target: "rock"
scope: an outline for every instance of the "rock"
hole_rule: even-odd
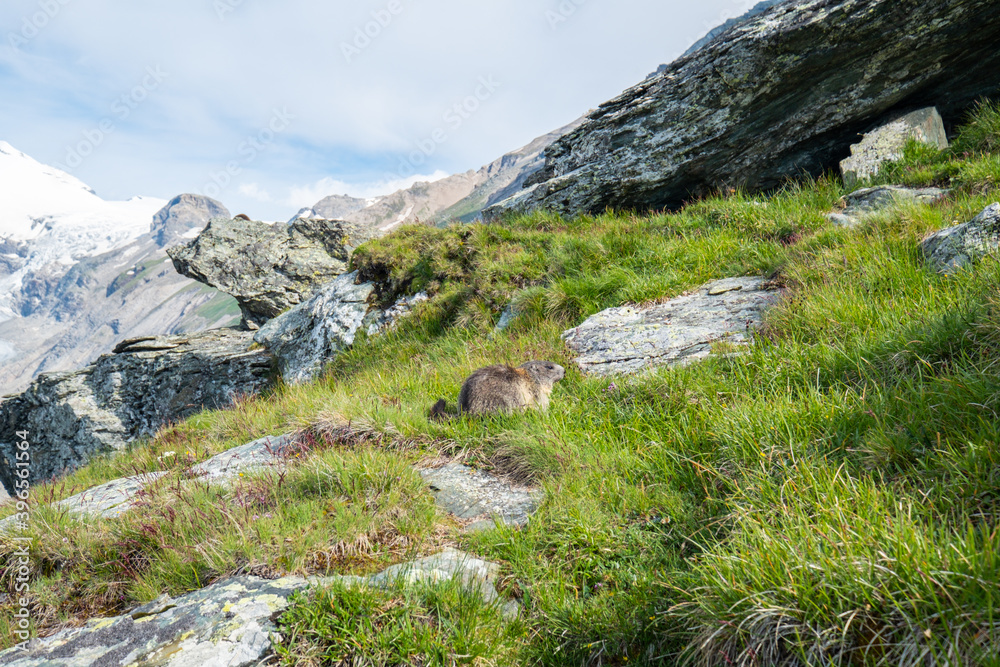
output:
[[[297,443],[295,434],[287,434],[274,437],[269,436],[222,453],[191,468],[191,474],[198,478],[214,483],[225,483],[243,473],[255,472],[269,466],[278,465]]]
[[[526,525],[531,515],[536,511],[545,494],[536,488],[513,486],[490,474],[456,463],[450,463],[440,467],[419,470],[420,474],[429,485],[439,507],[445,511],[465,520],[477,519],[467,530],[471,531],[492,528],[496,519],[507,525],[520,527]]]
[[[134,499],[146,487],[164,476],[165,472],[155,472],[116,480],[92,488],[57,503],[54,506],[64,508],[71,513],[80,516],[98,516],[104,518],[117,518],[134,506]],[[19,513],[11,516],[0,521],[0,534],[13,530],[19,532],[27,529],[28,515]]]
[[[71,513],[84,516],[99,516],[105,518],[115,518],[126,512],[133,507],[135,497],[146,487],[164,476],[165,472],[154,472],[112,481],[75,495],[65,500],[59,502],[55,505],[66,509]]]
[[[268,320],[305,301],[316,288],[329,282],[346,271],[351,252],[359,245],[379,234],[376,229],[362,224],[318,219],[298,219],[290,224],[276,223],[272,225],[254,221],[216,219],[211,221],[203,233],[187,245],[171,248],[167,251],[179,273],[200,281],[235,297],[239,303],[245,323],[252,328],[257,328]]]
[[[949,194],[951,190],[936,188],[909,188],[901,186],[880,186],[858,190],[845,197],[846,207],[841,211],[828,214],[827,218],[835,224],[847,227],[854,227],[862,223],[865,217],[873,213],[890,208],[898,203],[911,203],[933,204],[942,200]]]
[[[370,336],[391,328],[402,318],[410,315],[415,305],[429,299],[426,293],[398,299],[394,305],[383,311],[374,306],[374,287],[372,283],[355,284],[359,272],[353,272],[339,277],[323,287],[306,302],[267,322],[256,334],[254,340],[268,349],[274,354],[284,381],[290,384],[308,382],[318,377],[325,365],[341,352],[353,345],[357,331],[364,327]]]
[[[449,548],[437,554],[411,562],[390,567],[380,573],[369,578],[367,583],[376,586],[391,586],[399,582],[410,583],[443,583],[457,578],[465,588],[480,594],[485,602],[492,603],[500,597],[493,584],[500,570],[498,565],[478,559],[456,549]]]
[[[32,640],[25,649],[13,648],[0,653],[0,665],[12,667],[89,667],[93,665],[124,665],[153,664],[165,667],[207,667],[211,665],[246,666],[256,665],[271,652],[271,634],[278,631],[272,619],[289,607],[289,596],[310,584],[302,577],[291,577],[270,581],[254,577],[238,577],[174,599],[164,597],[129,614],[113,618],[92,620],[86,626],[64,630],[50,637]]]
[[[526,182],[526,190],[486,210],[485,217],[541,208],[564,214],[599,213],[608,208],[645,210],[679,206],[693,198],[732,186],[754,191],[779,187],[786,179],[807,172],[816,175],[836,166],[860,133],[907,110],[935,104],[947,123],[956,122],[976,100],[1000,94],[1000,4],[989,0],[953,0],[949,2],[900,2],[896,0],[804,0],[783,2],[729,30],[726,35],[689,56],[678,59],[662,73],[630,89],[592,113],[584,125],[554,142],[546,151],[544,168]]]
[[[353,344],[356,333],[369,313],[374,286],[370,283],[355,285],[357,271],[339,277],[324,287],[308,301],[269,321],[256,333],[254,340],[274,353],[283,379],[290,384],[306,382],[317,377],[325,364],[340,352]]]
[[[738,17],[733,18],[729,18],[720,25],[713,29],[702,38],[696,42],[682,55],[686,56],[690,55],[711,42],[720,37],[733,27],[741,24],[763,12],[773,6],[785,0],[763,0],[765,1],[759,2],[744,14]],[[648,77],[649,78],[669,68],[669,65],[661,65],[659,69]],[[722,15],[729,16],[725,11]]]
[[[23,648],[16,647],[0,652],[0,667],[87,667],[98,665],[156,665],[160,667],[249,667],[263,663],[272,653],[272,638],[278,631],[275,621],[290,605],[290,595],[311,585],[322,585],[340,581],[349,586],[367,585],[381,587],[412,583],[439,583],[458,579],[463,586],[491,603],[499,598],[494,583],[500,567],[453,549],[447,549],[441,553],[409,563],[393,566],[372,577],[288,577],[268,581],[257,577],[236,577],[174,599],[166,596],[116,618],[92,620],[84,627],[67,629],[49,637],[30,641]],[[506,609],[516,608],[516,603],[507,602]]]
[[[907,142],[912,138],[943,150],[948,148],[949,144],[943,120],[936,108],[931,107],[912,112],[883,125],[865,135],[860,143],[850,146],[851,156],[840,163],[840,168],[845,185],[851,188],[860,181],[874,177],[885,163],[901,159]]]
[[[942,230],[926,238],[921,245],[923,253],[929,266],[940,273],[953,274],[986,256],[995,252],[1000,246],[1000,203],[994,203],[985,209],[974,219],[967,223]]]
[[[521,312],[512,302],[503,311],[493,333],[500,333],[504,331],[520,316]]]
[[[210,198],[199,195],[183,194],[173,199],[153,217],[150,229],[150,233],[157,246],[161,248],[196,236],[205,226],[208,221],[215,218],[230,218],[230,213],[222,203]]]
[[[393,329],[398,323],[402,319],[410,316],[417,305],[431,299],[426,292],[420,292],[415,295],[401,297],[391,306],[384,310],[371,310],[363,323],[369,336]]]
[[[23,394],[5,399],[0,405],[0,481],[11,492],[14,481],[13,470],[18,432],[28,431],[32,457],[29,480],[32,484],[72,471],[100,453],[120,450],[137,438],[154,434],[163,425],[178,421],[201,410],[227,407],[235,397],[256,394],[272,385],[272,355],[265,350],[249,350],[252,340],[250,332],[222,329],[186,336],[152,337],[123,342],[112,354],[101,356],[95,364],[74,373],[41,375]]]
[[[783,291],[771,288],[762,278],[735,278],[708,283],[692,294],[650,308],[622,307],[609,309],[588,319],[581,325],[564,333],[563,338],[569,348],[580,355],[575,361],[585,373],[602,376],[636,372],[658,366],[684,364],[709,357],[713,343],[723,342],[739,346],[748,344],[752,331],[760,325],[764,310],[780,298]]]

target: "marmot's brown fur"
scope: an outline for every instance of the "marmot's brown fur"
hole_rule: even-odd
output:
[[[459,414],[479,415],[496,412],[508,413],[521,409],[530,408],[547,409],[554,384],[565,376],[565,368],[552,362],[535,360],[528,362],[516,368],[506,365],[489,366],[476,371],[463,383],[459,397]],[[432,407],[429,415],[431,419],[443,420],[455,415],[448,411],[445,399],[441,399]]]
[[[246,214],[237,214],[239,215],[235,216],[234,220],[238,220],[251,221],[251,217],[250,219]]]

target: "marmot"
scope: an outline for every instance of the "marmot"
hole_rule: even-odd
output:
[[[249,217],[245,214],[239,214],[232,219],[236,220],[251,221],[251,218]]]
[[[479,415],[494,412],[509,413],[519,409],[535,407],[544,411],[548,408],[550,395],[555,383],[565,377],[565,368],[552,362],[535,360],[526,363],[516,368],[506,365],[489,366],[475,371],[463,384],[459,396],[459,414]],[[448,412],[445,399],[441,399],[431,408],[429,418],[440,421],[455,415]]]

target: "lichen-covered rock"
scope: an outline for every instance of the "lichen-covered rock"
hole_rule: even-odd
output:
[[[148,486],[164,476],[165,472],[153,472],[112,481],[87,490],[57,503],[56,506],[63,508],[73,514],[85,516],[99,516],[105,518],[117,518],[133,507],[135,498]]]
[[[952,274],[988,255],[996,252],[1000,245],[1000,203],[994,203],[985,209],[974,219],[967,223],[942,230],[926,238],[922,244],[922,250],[929,266],[938,272]]]
[[[25,645],[0,652],[0,667],[73,667],[149,665],[165,667],[249,667],[261,664],[272,655],[272,638],[277,632],[275,621],[289,606],[291,595],[312,585],[330,584],[339,581],[346,585],[382,587],[420,583],[434,584],[457,580],[461,586],[490,603],[500,598],[494,584],[500,567],[452,548],[420,560],[394,566],[370,577],[288,577],[268,581],[255,577],[236,577],[177,598],[165,596],[119,617],[93,620],[83,627],[64,630],[50,637],[32,640]],[[505,607],[509,613],[516,608],[516,603],[509,601]]]
[[[417,305],[431,299],[426,292],[421,292],[411,296],[402,296],[391,306],[387,309],[370,311],[364,322],[365,327],[368,335],[373,335],[393,329],[400,320],[410,316]]]
[[[254,340],[274,353],[284,382],[295,384],[308,381],[318,376],[325,364],[341,351],[353,345],[355,336],[372,307],[373,284],[367,283],[356,285],[357,272],[342,275],[325,286],[306,302],[267,322],[256,334]]]
[[[0,481],[9,492],[13,490],[18,433],[27,431],[31,457],[28,480],[33,483],[59,476],[82,465],[98,454],[121,449],[136,438],[152,435],[165,424],[178,421],[201,410],[228,407],[235,397],[255,394],[273,385],[272,355],[264,349],[251,350],[252,333],[223,329],[189,335],[146,338],[126,341],[89,367],[73,373],[42,375],[23,393],[0,402]]]
[[[269,466],[279,465],[289,451],[297,443],[293,433],[275,437],[269,436],[229,450],[193,467],[190,473],[198,478],[214,483],[226,483],[243,473],[258,471]]]
[[[948,148],[949,144],[943,120],[936,108],[931,107],[912,112],[891,121],[865,134],[861,142],[850,147],[851,156],[841,162],[840,167],[845,186],[852,187],[860,181],[875,176],[883,165],[902,158],[904,148],[909,140],[914,139],[943,150]]]
[[[420,474],[429,485],[439,507],[462,520],[475,520],[467,529],[471,531],[491,528],[497,520],[504,524],[518,527],[526,525],[530,517],[538,508],[544,496],[540,489],[513,485],[505,482],[493,475],[458,463],[449,463],[441,467],[420,469]]]
[[[542,208],[565,214],[599,213],[607,209],[657,209],[675,206],[721,188],[769,189],[780,186],[786,178],[835,168],[859,134],[910,109],[936,105],[946,122],[956,122],[978,98],[1000,95],[1000,4],[992,0],[950,0],[946,2],[921,2],[917,0],[804,0],[779,4],[733,28],[717,40],[601,106],[583,125],[548,147],[544,168],[528,181],[529,188],[487,210],[486,216]]]
[[[245,323],[253,329],[306,300],[316,288],[329,282],[346,271],[351,252],[359,245],[379,234],[378,230],[362,224],[339,221],[312,219],[297,219],[290,224],[276,223],[272,225],[256,221],[217,219],[211,221],[203,233],[187,245],[170,248],[168,252],[178,272],[234,296],[240,304]]]
[[[734,278],[710,283],[691,294],[649,308],[625,307],[613,308],[594,315],[579,326],[564,333],[563,338],[569,348],[579,354],[576,362],[585,373],[601,376],[631,373],[662,365],[679,365],[706,358],[711,354],[713,345],[724,341],[734,346],[747,345],[753,330],[760,325],[764,310],[780,298],[782,291],[774,288],[761,278]]]
[[[338,354],[353,345],[358,330],[364,328],[370,336],[391,329],[401,319],[410,315],[414,307],[430,297],[423,293],[408,297],[402,297],[386,310],[376,307],[375,288],[372,283],[356,284],[358,271],[340,276],[320,289],[306,302],[267,322],[255,335],[255,341],[274,353],[283,380],[291,385],[306,382],[318,377],[324,366]]]
[[[166,596],[120,617],[93,620],[83,627],[64,630],[50,637],[30,641],[24,649],[14,648],[0,653],[0,666],[11,667],[89,667],[96,665],[119,666],[145,664],[166,667],[204,667],[215,665],[236,667],[256,665],[271,652],[271,636],[277,629],[272,619],[289,607],[289,596],[310,584],[305,578],[292,577],[271,581],[249,576],[228,580],[175,599]]]
[[[826,218],[835,224],[846,227],[854,227],[862,223],[865,217],[900,203],[912,203],[933,204],[939,202],[949,194],[951,190],[936,188],[909,188],[901,186],[879,186],[855,191],[845,197],[846,207],[842,210],[828,214]]]

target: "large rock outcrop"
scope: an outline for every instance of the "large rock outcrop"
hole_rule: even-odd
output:
[[[486,210],[486,217],[541,207],[565,214],[620,209],[654,209],[674,206],[718,188],[770,189],[803,172],[818,173],[838,165],[859,135],[907,110],[936,105],[947,123],[954,123],[979,97],[1000,95],[1000,4],[990,0],[807,0],[782,3],[728,31],[720,38],[600,107],[584,125],[555,142],[546,152],[545,166],[521,193]]]
[[[240,305],[245,324],[254,328],[305,300],[315,289],[345,272],[352,252],[358,245],[379,235],[379,231],[368,225],[343,221],[315,219],[298,219],[290,224],[276,223],[272,225],[261,222],[238,219],[214,219],[198,237],[186,245],[171,248],[167,251],[179,273],[200,281],[235,297]]]
[[[375,285],[371,283],[356,284],[359,273],[353,272],[340,276],[321,288],[307,301],[264,324],[253,339],[273,353],[284,382],[296,384],[316,379],[326,364],[344,350],[352,346],[358,330],[364,328],[370,336],[393,327],[400,319],[410,315],[415,305],[429,298],[425,293],[399,298],[389,309],[378,308],[375,297]]]
[[[0,480],[9,493],[14,484],[15,443],[23,440],[16,433],[26,431],[31,448],[30,483],[42,481],[78,468],[97,454],[121,449],[137,438],[154,434],[162,426],[203,410],[226,407],[238,396],[251,395],[270,387],[273,381],[272,356],[267,350],[251,350],[252,334],[227,328],[188,336],[154,337],[127,341],[89,367],[73,373],[41,375],[24,393],[0,402]]]

